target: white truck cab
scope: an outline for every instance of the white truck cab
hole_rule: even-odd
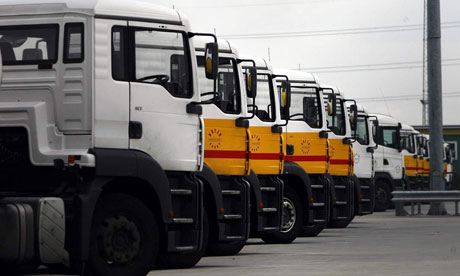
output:
[[[363,106],[358,104],[357,106],[358,116],[353,144],[354,158],[354,173],[358,180],[359,184],[358,205],[355,209],[357,213],[363,215],[368,214],[372,214],[374,208],[375,196],[375,184],[374,180],[375,174],[375,163],[374,152],[378,147],[374,140],[373,134],[377,130],[367,109]]]
[[[63,263],[78,272],[100,275],[146,275],[153,266],[182,266],[185,260],[191,266],[199,260],[202,241],[202,182],[193,174],[203,167],[203,126],[200,107],[193,103],[200,101],[197,77],[197,66],[190,27],[186,18],[177,11],[146,2],[122,0],[46,0],[19,0],[0,2],[0,49],[3,60],[3,73],[0,92],[0,143],[2,150],[0,165],[0,207],[2,211],[0,231],[9,243],[0,245],[0,263],[2,268],[30,263],[41,264]],[[128,246],[114,246],[109,239],[129,239]],[[183,260],[184,253],[196,254],[193,259]],[[2,223],[8,220],[16,221],[10,224]]]
[[[378,128],[374,138],[378,145],[378,148],[374,151],[375,161],[375,192],[376,196],[375,209],[377,211],[383,211],[391,206],[391,192],[395,190],[403,190],[404,168],[400,137],[402,124],[390,116],[379,114],[369,114],[374,117],[375,117],[378,122]]]

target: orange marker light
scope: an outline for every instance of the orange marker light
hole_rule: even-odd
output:
[[[313,202],[315,201],[313,197],[311,197],[310,200],[311,203],[315,203]]]
[[[336,201],[338,199],[335,197],[333,197],[333,200]]]
[[[168,217],[172,218],[174,215],[174,211],[173,210],[169,210],[168,213]]]
[[[263,202],[260,202],[259,204],[259,208],[263,208]]]
[[[75,162],[75,155],[69,155],[68,158],[68,164],[74,164]]]
[[[219,210],[219,214],[224,214],[225,210],[224,208],[220,208]]]

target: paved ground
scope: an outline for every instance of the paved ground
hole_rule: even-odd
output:
[[[203,258],[195,268],[184,270],[155,271],[148,276],[157,275],[261,275],[265,276],[270,275],[460,275],[460,217],[396,217],[393,212],[377,213],[371,216],[359,217],[346,229],[326,229],[316,238],[299,238],[294,243],[287,245],[268,245],[258,240],[251,240],[239,255],[231,257],[211,257]]]

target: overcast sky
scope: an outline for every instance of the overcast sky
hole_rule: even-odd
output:
[[[226,38],[237,45],[241,53],[268,58],[269,47],[271,62],[278,67],[304,70],[315,73],[323,82],[341,87],[348,98],[362,99],[361,103],[373,112],[390,114],[409,124],[421,124],[422,71],[423,45],[423,0],[286,0],[282,1],[268,0],[174,0],[152,0],[179,10],[189,17],[193,31],[212,32],[216,31],[218,36]],[[444,109],[443,124],[460,124],[460,0],[441,0],[442,42]]]

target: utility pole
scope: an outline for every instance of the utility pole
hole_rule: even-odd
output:
[[[430,140],[430,190],[445,190],[445,186],[443,176],[443,136],[442,103],[442,89],[441,66],[441,37],[440,14],[440,0],[427,0],[427,57],[428,73],[427,77],[428,83],[428,101]],[[444,215],[447,213],[443,203],[432,203],[428,215]]]
[[[423,73],[422,82],[422,98],[421,102],[422,106],[422,125],[426,126],[427,124],[428,103],[427,96],[427,73],[428,75],[427,66],[427,0],[424,0],[424,5],[423,38],[423,69],[422,75]]]

